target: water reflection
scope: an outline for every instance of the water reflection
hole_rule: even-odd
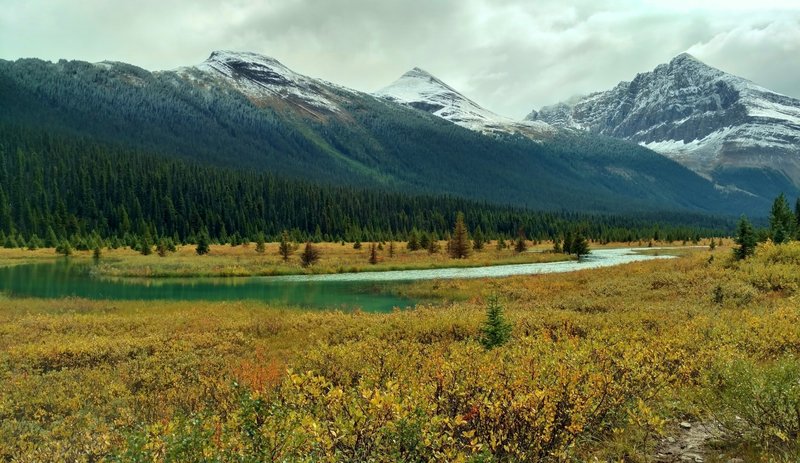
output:
[[[155,279],[109,279],[95,278],[90,275],[90,265],[74,263],[66,258],[55,263],[24,265],[0,268],[0,291],[12,296],[24,296],[46,298],[79,297],[93,299],[128,300],[206,300],[210,301],[257,300],[307,308],[340,309],[349,310],[357,308],[367,311],[389,311],[396,307],[403,308],[414,305],[415,301],[391,294],[391,289],[397,285],[349,282],[297,281],[281,281],[255,277]]]

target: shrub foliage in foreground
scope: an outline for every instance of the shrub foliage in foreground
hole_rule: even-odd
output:
[[[711,262],[707,250],[673,261],[646,262],[588,272],[486,281],[423,281],[405,289],[412,295],[436,295],[460,301],[387,314],[288,311],[255,303],[149,302],[3,299],[0,321],[0,461],[137,461],[160,462],[211,461],[240,462],[273,461],[652,461],[657,441],[677,430],[679,421],[721,422],[728,431],[714,455],[740,456],[725,446],[751,446],[745,460],[796,462],[800,456],[796,421],[800,312],[796,297],[800,284],[800,244],[763,244],[747,260],[737,261],[726,248]],[[495,293],[502,297],[505,317],[514,328],[509,342],[488,351],[479,344],[486,315],[486,295]]]
[[[641,366],[655,363],[643,349],[637,356],[618,349],[597,348],[589,345],[566,345],[553,354],[535,343],[519,341],[488,353],[475,342],[455,344],[448,347],[407,342],[391,344],[371,340],[334,347],[324,347],[307,358],[301,367],[304,371],[291,372],[276,388],[265,390],[241,390],[232,409],[178,419],[167,427],[156,423],[130,439],[134,443],[148,444],[130,446],[123,460],[143,461],[153,454],[172,455],[176,461],[188,461],[203,453],[213,460],[234,461],[236,455],[245,454],[254,461],[460,461],[486,453],[501,461],[537,461],[552,457],[565,457],[578,440],[603,435],[635,408],[637,398],[645,397],[664,385],[669,373]]]

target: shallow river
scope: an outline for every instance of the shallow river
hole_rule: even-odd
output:
[[[61,260],[55,263],[24,265],[0,268],[0,292],[9,297],[31,297],[48,298],[77,297],[93,299],[128,300],[209,300],[213,301],[258,300],[288,306],[308,308],[349,310],[357,307],[367,311],[389,311],[396,307],[413,306],[417,301],[396,295],[398,286],[417,280],[500,277],[564,272],[612,266],[639,261],[672,257],[638,254],[634,248],[596,250],[582,260],[550,263],[504,265],[470,268],[454,268],[319,275],[301,275],[274,277],[184,278],[145,279],[141,278],[115,279],[96,278],[90,275],[91,265]]]

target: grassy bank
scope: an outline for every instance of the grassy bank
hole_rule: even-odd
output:
[[[574,256],[549,252],[550,247],[544,245],[530,248],[532,252],[517,253],[511,249],[498,250],[492,242],[484,250],[473,252],[469,257],[462,259],[452,259],[443,250],[433,255],[424,250],[411,252],[407,250],[405,243],[395,243],[394,255],[390,256],[387,244],[377,251],[378,261],[374,264],[369,262],[370,255],[369,244],[363,244],[362,249],[354,249],[352,244],[330,243],[315,244],[321,255],[319,262],[308,268],[301,267],[299,256],[302,246],[285,262],[278,254],[278,243],[268,243],[263,253],[256,252],[254,244],[239,246],[212,245],[208,255],[198,256],[195,251],[195,246],[183,246],[163,257],[153,254],[146,256],[130,249],[105,249],[98,264],[92,270],[96,276],[115,277],[151,277],[267,276],[299,274],[318,274],[373,271],[404,270],[455,267],[472,267],[509,264],[554,262],[574,259]],[[0,266],[49,261],[59,258],[53,249],[39,249],[35,251],[0,249]],[[92,251],[74,252],[73,259],[91,261]]]
[[[0,459],[24,461],[366,461],[652,461],[665,436],[680,436],[679,422],[712,423],[721,428],[704,460],[721,463],[737,455],[749,461],[797,461],[800,445],[794,409],[800,402],[800,307],[796,295],[800,285],[800,244],[763,247],[754,258],[739,264],[728,260],[729,249],[698,250],[680,259],[648,262],[567,274],[487,280],[420,282],[413,289],[417,294],[456,299],[461,301],[387,314],[298,312],[256,303],[148,303],[74,300],[0,299]],[[487,352],[478,342],[488,295],[497,293],[514,328],[509,343]]]

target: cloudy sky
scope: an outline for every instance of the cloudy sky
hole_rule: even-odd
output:
[[[129,62],[154,71],[202,62],[213,49],[249,50],[272,56],[299,72],[365,91],[375,91],[416,65],[427,70],[487,108],[519,119],[532,109],[616,84],[686,51],[712,65],[747,78],[776,91],[800,98],[800,0],[425,0],[136,0],[0,0],[0,59],[32,57],[54,60],[61,58],[101,61],[106,59]]]

